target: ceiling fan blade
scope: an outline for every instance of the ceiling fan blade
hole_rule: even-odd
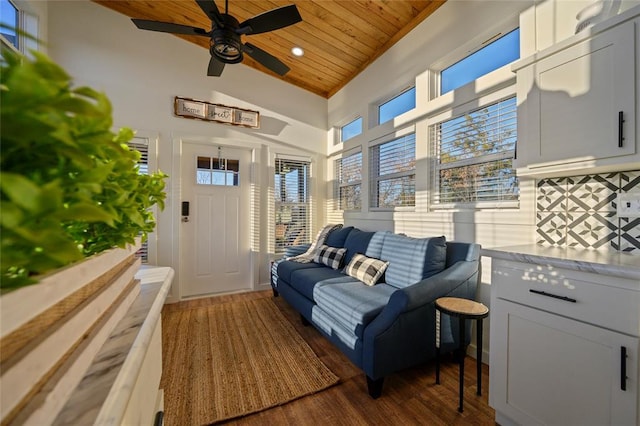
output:
[[[237,33],[242,34],[257,34],[275,30],[292,25],[303,20],[302,19],[295,5],[288,5],[265,12],[247,20],[240,24]]]
[[[195,0],[199,6],[203,11],[215,24],[217,28],[224,28],[224,22],[221,16],[218,8],[214,0]]]
[[[226,64],[218,60],[213,56],[211,56],[211,58],[209,62],[207,74],[208,76],[212,76],[219,77],[222,73],[224,69],[225,65]]]
[[[281,76],[285,74],[291,69],[278,59],[272,55],[250,43],[243,44],[243,51],[249,55],[255,60],[267,68]]]
[[[210,32],[203,29],[179,24],[139,19],[132,19],[133,23],[140,29],[154,31],[178,34],[194,35],[199,36],[210,36]]]

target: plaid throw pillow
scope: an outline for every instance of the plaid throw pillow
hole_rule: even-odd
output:
[[[316,254],[314,258],[314,262],[326,265],[333,269],[337,269],[339,268],[346,253],[346,248],[339,248],[331,247],[326,245],[322,245]]]
[[[377,259],[371,258],[361,254],[355,254],[350,262],[345,269],[345,271],[348,275],[357,279],[370,286],[375,285],[386,269],[390,262],[388,262]]]

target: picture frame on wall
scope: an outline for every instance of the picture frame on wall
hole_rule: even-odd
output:
[[[174,112],[176,116],[184,118],[195,119],[251,128],[259,128],[260,124],[260,115],[259,111],[248,110],[229,106],[200,101],[194,99],[178,97],[176,96],[174,100]]]

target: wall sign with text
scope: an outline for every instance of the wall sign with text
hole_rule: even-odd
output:
[[[187,118],[200,119],[206,121],[211,121],[253,128],[259,128],[260,124],[259,115],[258,111],[248,110],[200,101],[187,98],[175,97],[174,104],[174,111],[176,116]]]

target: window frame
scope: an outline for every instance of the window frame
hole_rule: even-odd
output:
[[[489,75],[501,68],[507,66],[516,61],[521,57],[518,51],[518,57],[512,61],[497,67],[490,71],[480,75],[466,83],[462,84],[443,93],[442,90],[442,73],[450,69],[461,62],[462,62],[474,55],[515,32],[520,30],[519,25],[509,30],[505,30],[501,31],[489,38],[479,45],[477,45],[475,49],[469,51],[463,56],[445,66],[441,67],[437,72],[438,75],[437,84],[435,88],[437,96],[442,96],[455,91],[468,85],[478,80],[487,75]],[[520,34],[517,38],[520,39]]]
[[[313,209],[311,192],[312,166],[312,161],[310,158],[276,154],[274,161],[274,182],[273,203],[274,208],[273,213],[273,222],[274,227],[273,236],[273,252],[277,255],[285,254],[286,248],[292,245],[285,241],[280,246],[278,242],[278,225],[283,224],[278,222],[278,216],[284,207],[293,209],[301,206],[305,206],[305,213],[303,229],[304,233],[301,241],[297,241],[297,237],[293,242],[299,244],[309,243],[311,240],[311,230]],[[277,195],[279,189],[281,195],[283,186],[281,182],[280,189],[276,185],[280,162],[290,162],[291,165],[300,166],[306,166],[306,172],[304,176],[304,190],[302,195],[305,200],[291,201],[286,201],[278,200]],[[300,182],[298,182],[298,190],[300,187]],[[286,228],[284,237],[286,236]]]
[[[142,155],[138,163],[139,173],[144,174],[154,173],[158,169],[157,158],[157,154],[158,134],[153,132],[141,131],[137,131],[136,134],[127,144],[130,149],[137,150]],[[153,265],[157,264],[157,241],[158,217],[159,213],[158,206],[154,205],[151,210],[156,220],[156,228],[147,234],[147,239],[143,242],[138,254],[141,258],[143,264],[149,264]]]
[[[432,125],[455,118],[508,98],[516,96],[516,75],[511,70],[511,64],[506,64],[473,80],[466,84],[443,94],[440,93],[441,84],[440,77],[441,71],[459,62],[478,51],[487,45],[519,28],[521,32],[520,36],[522,41],[522,29],[518,15],[514,15],[474,38],[432,65],[428,71],[428,92],[426,100],[427,117],[425,133],[426,133],[429,170],[426,177],[429,195],[426,207],[428,211],[449,211],[470,210],[475,211],[495,209],[519,209],[521,200],[520,191],[522,184],[518,179],[518,200],[508,201],[483,201],[467,203],[436,203],[434,198],[439,197],[435,156],[436,152],[435,142],[431,129]],[[517,150],[517,145],[514,150],[514,158]],[[518,178],[516,169],[515,177]]]
[[[396,118],[411,111],[415,110],[418,104],[418,100],[417,97],[418,93],[416,85],[414,81],[413,83],[405,87],[401,90],[399,92],[395,92],[391,95],[382,99],[374,104],[375,124],[377,126],[381,126],[393,121]],[[414,104],[413,108],[407,110],[390,118],[383,122],[381,122],[380,109],[385,105],[389,103],[402,96],[408,92],[414,90]]]
[[[447,202],[443,203],[436,200],[440,197],[439,178],[439,171],[443,169],[454,168],[453,166],[439,167],[438,162],[438,140],[434,136],[432,127],[446,121],[451,120],[482,109],[500,102],[516,97],[516,91],[515,84],[492,92],[488,95],[477,98],[478,103],[460,105],[431,117],[427,121],[427,127],[430,163],[429,184],[429,210],[433,211],[440,210],[455,210],[459,209],[476,210],[498,208],[515,209],[520,207],[520,186],[518,181],[518,200],[499,200],[464,202]],[[472,164],[480,164],[501,159],[511,159],[513,169],[517,145],[517,134],[514,149],[497,153],[493,153],[467,160],[457,161],[458,167],[462,167]],[[515,178],[519,179],[516,171]],[[484,162],[478,158],[485,158]]]
[[[397,131],[391,134],[370,143],[368,149],[369,199],[369,211],[400,211],[404,210],[413,211],[416,207],[416,178],[417,170],[416,166],[417,160],[417,133],[414,125]],[[380,175],[379,164],[373,164],[379,156],[375,154],[376,149],[379,152],[380,147],[386,144],[394,142],[411,135],[413,135],[414,162],[413,167],[408,170]],[[413,177],[413,204],[409,205],[405,205],[379,206],[379,182],[405,178],[407,177]]]
[[[7,38],[0,34],[0,44],[3,49],[7,48],[23,54],[27,54],[32,50],[40,50],[40,46],[38,41],[39,37],[39,20],[37,15],[31,13],[29,5],[22,1],[18,2],[11,0],[6,0],[17,10],[17,29],[27,34],[16,34],[16,45],[10,42]]]
[[[335,144],[339,144],[344,143],[353,139],[363,134],[364,130],[364,121],[363,117],[359,115],[351,120],[350,120],[345,124],[337,126],[337,136]],[[343,129],[348,126],[354,123],[359,120],[360,122],[360,132],[346,139],[343,138]]]
[[[349,151],[345,153],[343,153],[341,157],[334,160],[335,177],[334,198],[336,201],[334,210],[347,211],[362,211],[362,191],[363,181],[362,176],[364,172],[363,163],[363,153],[361,148]],[[342,162],[345,160],[358,155],[359,155],[359,166],[360,179],[355,181],[347,182],[343,182],[342,169],[343,171]],[[342,202],[342,192],[343,188],[351,188],[353,187],[359,187],[360,189],[357,206],[353,208],[345,208]]]
[[[0,40],[2,43],[3,47],[10,48],[17,52],[20,52],[21,39],[20,35],[16,31],[15,38],[16,44],[13,43],[2,34],[0,32]],[[14,30],[21,28],[20,17],[20,9],[13,0],[4,0],[12,6],[16,10],[15,17],[15,26]]]

